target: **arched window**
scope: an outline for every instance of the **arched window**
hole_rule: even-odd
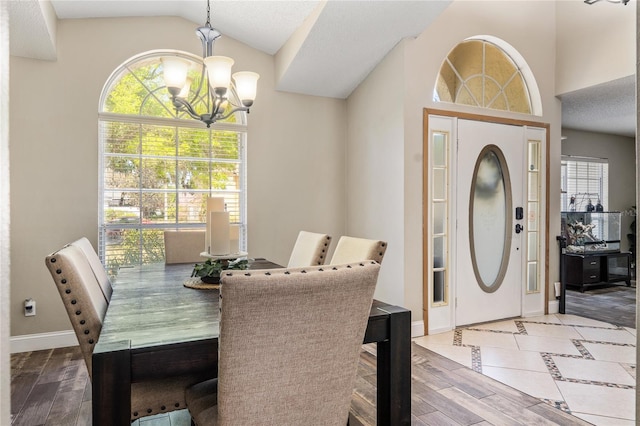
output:
[[[134,57],[115,70],[104,86],[100,102],[99,125],[100,162],[99,167],[99,245],[102,259],[111,274],[117,273],[118,267],[164,261],[163,230],[190,229],[204,229],[207,196],[223,196],[232,222],[239,225],[240,250],[246,249],[246,186],[245,171],[246,163],[245,146],[247,134],[245,113],[239,112],[206,128],[202,122],[190,118],[183,113],[177,115],[163,81],[161,56],[178,55],[192,62],[192,95],[196,95],[200,84],[201,58],[182,52],[154,51]],[[205,90],[201,87],[196,109],[206,104]]]
[[[440,102],[448,102],[479,107],[527,114],[542,115],[540,96],[533,76],[527,64],[517,51],[503,41],[491,36],[479,36],[466,39],[455,47],[447,56],[441,66],[434,92],[434,100]]]

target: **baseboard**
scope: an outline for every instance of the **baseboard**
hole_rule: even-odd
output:
[[[424,336],[424,321],[420,320],[421,321],[415,321],[411,323],[411,338]]]
[[[548,313],[550,314],[554,314],[559,313],[559,301],[557,300],[550,300],[548,304]]]
[[[13,336],[10,339],[10,345],[11,353],[16,353],[50,349],[73,346],[79,345],[75,333],[71,330],[63,331],[44,333],[40,333],[27,335]]]
[[[16,336],[10,337],[10,343],[11,353],[17,353],[51,349],[79,345],[74,332],[72,330],[64,331]],[[419,337],[424,335],[424,321],[415,321],[411,323],[411,337]]]

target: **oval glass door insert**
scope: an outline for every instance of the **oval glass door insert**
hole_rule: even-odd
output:
[[[469,222],[471,258],[474,271],[479,286],[486,292],[495,292],[501,285],[507,269],[511,243],[511,230],[512,226],[511,207],[511,188],[508,169],[502,152],[496,145],[487,145],[480,153],[476,162],[472,180],[469,208]]]

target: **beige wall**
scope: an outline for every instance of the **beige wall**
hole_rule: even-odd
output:
[[[399,259],[385,259],[383,268],[393,268],[395,281],[386,284],[393,287],[394,302],[411,309],[413,321],[422,319],[422,180],[423,108],[427,107],[496,115],[506,117],[538,121],[551,124],[551,157],[550,198],[551,224],[559,221],[560,116],[560,103],[555,97],[555,5],[551,2],[455,1],[417,39],[403,42],[348,100],[349,151],[347,169],[366,167],[358,173],[362,176],[373,176],[376,172],[385,182],[382,186],[378,180],[361,186],[365,179],[354,180],[351,170],[348,174],[349,197],[356,188],[359,194],[349,202],[347,230],[360,229],[360,216],[353,214],[356,204],[359,212],[378,211],[380,200],[395,202],[393,209],[384,209],[384,220],[369,224],[366,231],[371,235],[387,233],[400,228],[402,234],[394,235],[388,250],[398,252]],[[542,97],[543,117],[536,117],[467,108],[446,104],[437,104],[432,101],[433,91],[440,64],[453,47],[467,37],[484,34],[497,37],[509,43],[524,57],[534,74]],[[557,251],[554,232],[550,232],[550,254],[551,282],[557,275]],[[368,156],[369,170],[352,152]],[[403,89],[404,97],[400,104],[395,92]],[[398,111],[403,111],[403,118],[397,117]],[[384,131],[380,131],[382,120],[385,124]],[[394,70],[382,71],[391,66]],[[379,169],[382,164],[385,171]]]
[[[67,20],[58,22],[57,33],[58,60],[51,62],[11,57],[10,154],[12,191],[11,198],[11,336],[71,329],[67,316],[44,263],[45,255],[84,235],[97,245],[98,175],[97,115],[99,98],[104,84],[113,70],[135,54],[155,49],[180,49],[199,55],[201,48],[193,29],[198,25],[179,18],[125,18],[121,19]],[[248,69],[261,73],[256,103],[249,117],[248,164],[248,213],[249,251],[251,256],[263,256],[285,265],[299,229],[322,232],[338,236],[344,232],[345,193],[342,184],[345,178],[344,150],[346,133],[346,101],[275,92],[273,57],[257,51],[229,38],[224,38],[216,44],[216,54],[231,56],[236,60],[235,70]],[[37,316],[24,318],[22,301],[31,296],[37,301]]]
[[[606,211],[618,211],[623,212],[621,223],[621,245],[623,250],[628,250],[629,244],[626,235],[629,231],[629,226],[634,219],[629,213],[632,206],[636,205],[635,156],[635,138],[572,130],[563,128],[562,133],[567,139],[562,141],[562,155],[566,155],[601,158],[608,158],[609,170],[609,197],[608,204],[604,206]]]
[[[9,142],[8,122],[9,110],[9,32],[8,2],[0,2],[0,369],[2,373],[0,379],[0,424],[10,424],[11,418],[10,393],[11,392],[10,379],[9,333],[10,329],[10,305],[9,236],[9,176],[8,172],[9,168],[8,148]]]
[[[603,1],[587,6],[581,1],[557,1],[557,44],[556,91],[558,95],[632,75],[636,72],[636,37],[636,6],[634,1],[627,5],[613,4]]]
[[[404,267],[404,204],[404,119],[403,98],[405,90],[404,77],[404,42],[392,50],[360,86],[352,93],[347,102],[348,131],[346,192],[347,196],[347,233],[353,236],[384,240],[389,244],[383,261],[375,297],[391,304],[406,306]]]

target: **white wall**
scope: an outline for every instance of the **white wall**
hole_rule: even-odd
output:
[[[636,205],[636,186],[635,175],[636,171],[635,156],[635,138],[580,131],[568,129],[562,129],[562,135],[568,138],[562,141],[562,155],[568,155],[608,159],[609,169],[609,197],[608,204],[604,206],[606,211],[618,211],[623,212],[621,223],[621,244],[622,250],[628,250],[629,244],[626,235],[629,231],[630,224],[635,218],[628,214],[632,206]]]
[[[196,24],[179,18],[121,18],[117,19],[67,20],[58,22],[57,33],[58,60],[51,62],[11,57],[10,135],[11,139],[11,279],[11,336],[71,329],[69,321],[44,262],[44,256],[77,238],[87,236],[96,247],[97,242],[98,188],[98,101],[105,82],[113,70],[132,56],[152,49],[178,49],[201,55],[200,43],[194,33]],[[249,116],[248,164],[248,233],[250,255],[286,264],[299,229],[341,235],[344,230],[345,195],[343,185],[345,178],[344,150],[346,134],[346,101],[275,92],[273,58],[224,36],[216,45],[216,54],[231,56],[237,61],[233,69],[249,69],[261,73],[256,102]],[[38,303],[37,316],[25,318],[22,313],[22,300],[34,297]]]
[[[581,1],[556,1],[557,13],[557,41],[556,94],[560,95],[565,93],[632,75],[636,72],[636,35],[636,2],[630,2],[627,6],[601,1],[589,6]]]

